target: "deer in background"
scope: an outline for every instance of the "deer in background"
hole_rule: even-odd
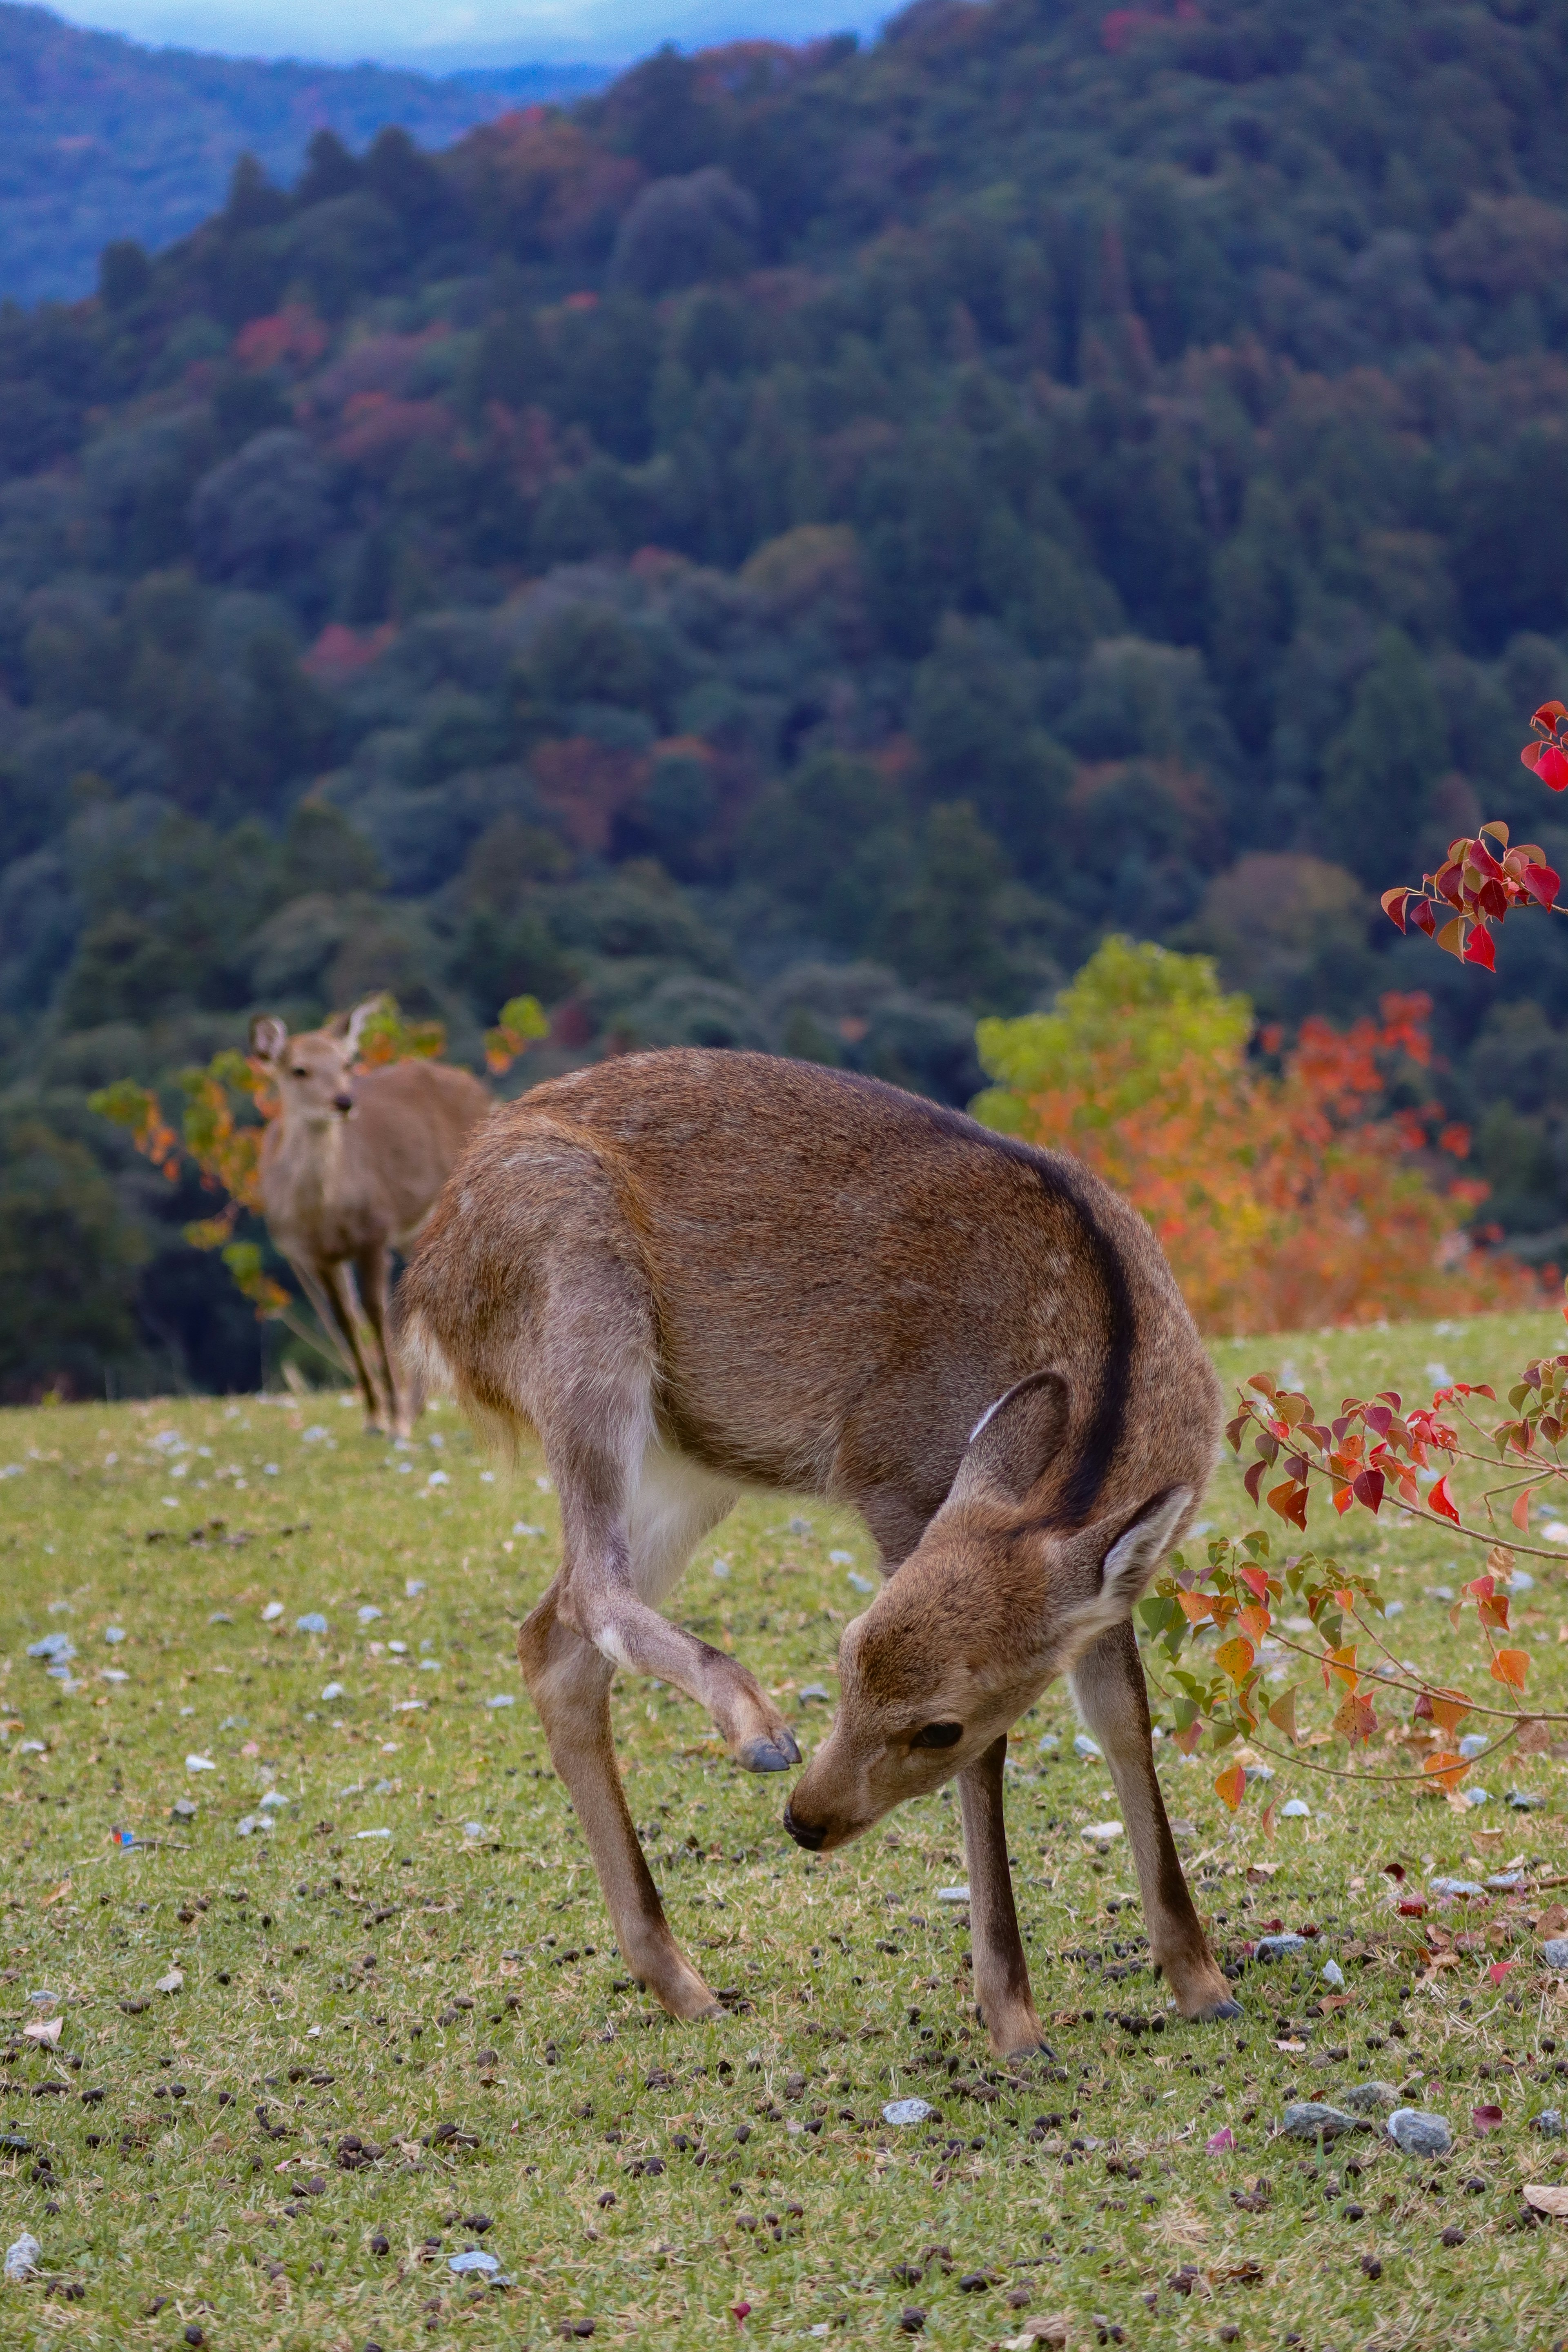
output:
[[[816,1494],[857,1507],[879,1548],[885,1585],[841,1637],[839,1711],[787,1804],[784,1826],[809,1851],[841,1846],[900,1803],[958,1778],[969,1885],[975,1995],[995,2050],[1017,2054],[1042,2043],[1011,1885],[1002,1802],[1007,1729],[1063,1673],[1114,1780],[1136,1864],[1152,1951],[1187,2019],[1237,2013],[1185,1885],[1162,1799],[1131,1610],[1196,1508],[1217,1450],[1219,1385],[1155,1240],[1142,1218],[1081,1164],[986,1130],[961,1115],[848,1073],[741,1053],[680,1050],[619,1058],[538,1087],[479,1129],[437,1208],[399,1296],[407,1343],[488,1433],[512,1446],[537,1431],[561,1499],[563,1564],[518,1637],[521,1670],[588,1840],[626,1964],[680,2019],[713,2013],[715,1999],[672,1935],[632,1823],[612,1748],[609,1691],[616,1669],[660,1677],[698,1701],[746,1769],[781,1772],[800,1760],[790,1726],[748,1669],[658,1613],[692,1549],[747,1487]]]
[[[249,1049],[278,1087],[281,1112],[268,1127],[259,1155],[259,1189],[268,1227],[327,1328],[336,1328],[349,1351],[364,1403],[367,1428],[405,1437],[416,1415],[388,1328],[392,1252],[408,1253],[470,1133],[495,1106],[488,1089],[467,1071],[422,1059],[406,1059],[356,1073],[353,1067],[364,1025],[384,1002],[378,995],[313,1032],[292,1036],[278,1016],[258,1016],[250,1025]],[[369,1349],[359,1308],[369,1324]]]

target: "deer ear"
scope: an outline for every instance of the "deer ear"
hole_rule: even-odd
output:
[[[1150,1502],[1107,1551],[1102,1569],[1102,1590],[1107,1595],[1125,1600],[1129,1606],[1138,1600],[1158,1567],[1194,1499],[1192,1490],[1181,1486],[1166,1491]]]
[[[266,1062],[275,1062],[280,1058],[288,1044],[289,1034],[287,1024],[277,1015],[257,1015],[250,1023],[248,1034],[249,1052],[254,1058]]]
[[[335,1031],[337,1019],[344,1023],[341,1033],[351,1054],[356,1052],[363,1034],[372,1018],[385,1009],[387,1001],[384,992],[363,1001],[348,1016],[337,1016],[332,1025]]]
[[[1009,1390],[988,1409],[973,1433],[950,1491],[949,1501],[965,1502],[983,1499],[1018,1502],[1035,1486],[1063,1442],[1068,1420],[1068,1392],[1066,1381],[1053,1371],[1033,1373]]]

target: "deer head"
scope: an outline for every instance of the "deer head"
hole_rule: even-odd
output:
[[[1020,1381],[991,1409],[973,1434],[948,1496],[916,1549],[862,1614],[846,1626],[839,1646],[841,1700],[831,1731],[792,1792],[784,1825],[807,1849],[828,1850],[858,1836],[899,1803],[933,1790],[977,1759],[1100,1634],[1128,1616],[1195,1500],[1185,1486],[1154,1495],[1132,1509],[1073,1528],[1050,1515],[1050,1468],[1068,1430],[1067,1383],[1051,1372]]]
[[[256,1015],[249,1027],[249,1051],[254,1059],[265,1065],[279,1091],[284,1118],[310,1127],[325,1128],[353,1114],[353,1070],[364,1028],[386,1000],[379,994],[362,1003],[351,1013],[335,1014],[321,1029],[291,1036],[284,1021],[274,1015]]]

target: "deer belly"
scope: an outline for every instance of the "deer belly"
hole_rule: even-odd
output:
[[[644,1601],[655,1607],[678,1580],[697,1542],[732,1509],[739,1489],[654,1434],[650,1434],[627,1486],[626,1513],[633,1587]]]

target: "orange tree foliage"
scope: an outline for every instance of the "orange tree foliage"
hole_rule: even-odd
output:
[[[1245,998],[1221,995],[1209,961],[1110,938],[1048,1013],[980,1024],[981,1058],[998,1084],[975,1105],[988,1123],[1079,1157],[1131,1199],[1154,1227],[1200,1327],[1225,1335],[1467,1311],[1528,1299],[1535,1286],[1521,1267],[1472,1247],[1462,1230],[1486,1189],[1460,1180],[1438,1189],[1429,1175],[1438,1151],[1462,1158],[1468,1138],[1432,1100],[1412,1108],[1390,1107],[1392,1084],[1424,1079],[1429,1058],[1426,996],[1392,994],[1345,1034],[1310,1018],[1277,1075],[1248,1056],[1252,1013]]]

